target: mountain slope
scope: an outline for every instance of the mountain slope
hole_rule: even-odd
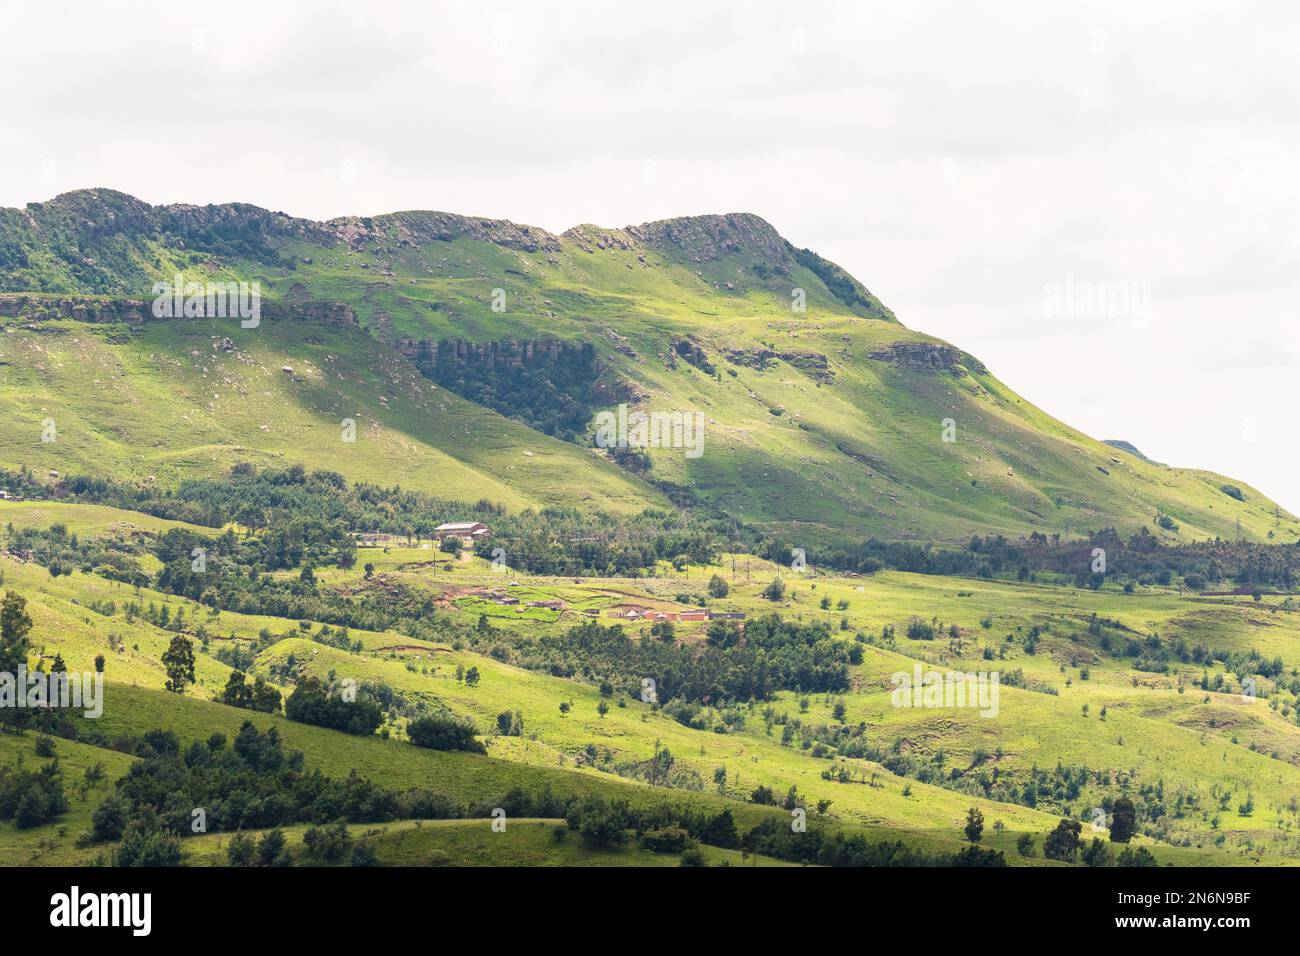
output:
[[[1296,519],[1238,480],[1241,498],[1225,493],[1220,475],[1158,466],[1078,433],[1015,396],[970,354],[904,327],[860,282],[814,253],[795,248],[758,216],[697,216],[613,230],[584,224],[559,235],[504,221],[419,211],[314,223],[244,205],[153,207],[111,190],[89,190],[0,215],[0,290],[44,293],[0,309],[13,315],[3,340],[0,386],[17,403],[24,437],[0,437],[0,463],[94,468],[102,460],[163,476],[215,471],[241,446],[266,458],[326,463],[355,478],[380,475],[472,498],[487,497],[509,505],[572,500],[624,508],[664,502],[644,477],[750,522],[787,529],[791,542],[864,537],[958,540],[976,531],[1073,533],[1110,524],[1128,532],[1145,525],[1170,538],[1244,535],[1293,542],[1300,534]],[[42,345],[75,332],[67,297],[96,293],[115,302],[152,299],[152,284],[182,270],[188,278],[257,280],[271,304],[291,318],[243,331],[235,320],[130,321],[129,346],[96,339],[96,352],[124,385],[160,396],[150,407],[77,392],[42,359]],[[555,423],[581,421],[621,400],[649,412],[700,411],[707,417],[703,454],[689,458],[680,447],[651,450],[641,476],[620,469],[591,447],[591,430]],[[203,398],[230,366],[194,361],[226,337],[262,368],[240,386],[270,402],[253,412],[236,401]],[[332,439],[348,406],[365,407],[387,437],[383,461]],[[30,450],[32,430],[63,397],[78,445]],[[323,392],[331,361],[403,370],[374,377]],[[584,346],[595,356],[589,381],[554,363]],[[409,415],[385,412],[380,385],[407,396]],[[475,401],[465,402],[414,377],[416,366]],[[280,411],[298,424],[279,431],[267,419]],[[538,422],[541,402],[554,403],[555,416]],[[554,456],[552,472],[541,469],[540,448]],[[122,364],[120,352],[155,356]],[[401,449],[419,448],[429,464]],[[322,319],[347,315],[338,328]]]
[[[590,453],[470,403],[422,378],[403,358],[355,328],[339,328],[287,319],[266,321],[254,331],[229,321],[217,330],[202,322],[151,323],[120,338],[113,327],[68,321],[44,321],[32,330],[8,325],[0,339],[0,377],[10,414],[0,433],[0,459],[11,467],[26,465],[42,477],[52,470],[172,482],[184,477],[222,474],[237,460],[275,467],[298,463],[339,471],[353,480],[404,486],[469,501],[485,498],[515,508],[552,504],[589,505],[622,512],[664,501],[653,489]],[[42,441],[46,422],[53,422],[53,442]],[[353,441],[345,440],[346,422],[353,422]]]

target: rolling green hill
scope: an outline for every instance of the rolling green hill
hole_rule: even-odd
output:
[[[727,559],[647,579],[601,578],[583,582],[519,574],[515,594],[563,599],[565,610],[554,620],[498,620],[494,634],[467,647],[463,636],[479,614],[450,600],[438,615],[447,640],[425,641],[398,632],[353,630],[351,651],[323,642],[319,624],[210,608],[145,587],[139,589],[81,570],[59,576],[7,552],[0,557],[4,588],[26,595],[33,622],[33,665],[60,655],[72,671],[92,669],[97,654],[107,657],[103,716],[78,721],[78,741],[59,739],[56,750],[70,784],[97,762],[105,763],[106,783],[70,795],[71,809],[55,823],[25,830],[0,822],[0,864],[90,862],[107,848],[79,840],[131,760],[110,745],[160,727],[173,731],[185,747],[219,732],[232,739],[245,719],[278,730],[287,747],[303,751],[310,766],[339,779],[354,771],[395,788],[428,787],[465,805],[497,800],[512,788],[624,800],[636,807],[676,806],[731,810],[739,827],[786,817],[779,808],[754,805],[756,787],[781,795],[794,786],[808,807],[827,805],[822,823],[876,840],[900,839],[927,852],[957,852],[965,811],[976,805],[991,826],[983,845],[1002,850],[1013,865],[1045,862],[1016,849],[1022,835],[1041,843],[1063,814],[1083,819],[1124,793],[1137,798],[1145,811],[1142,844],[1162,863],[1244,865],[1293,859],[1300,744],[1293,648],[1300,630],[1291,599],[1193,596],[1171,587],[1085,588],[1006,580],[982,581],[894,572],[844,577],[815,571],[796,578],[779,604],[761,594],[776,566],[758,559],[731,570]],[[768,700],[703,707],[692,715],[600,687],[594,678],[519,667],[515,655],[625,601],[672,607],[672,594],[699,591],[714,574],[729,581],[730,593],[710,606],[755,618],[774,609],[794,620],[825,620],[838,640],[863,651],[844,693],[776,692]],[[357,736],[217,703],[232,669],[218,655],[240,645],[259,648],[251,668],[289,693],[294,681],[348,677],[473,721],[488,754],[431,751],[411,746],[395,709],[384,722],[385,735]],[[999,712],[987,719],[971,708],[908,709],[891,704],[892,675],[916,666],[1003,673]],[[447,597],[503,584],[485,559],[439,563],[424,549],[365,549],[378,591],[397,584]],[[489,830],[481,816],[430,833],[408,821],[353,828],[357,837],[374,836],[383,862],[471,861]],[[550,847],[519,820],[521,834],[489,845],[501,863],[656,865],[673,858],[596,854],[575,842]],[[17,528],[57,520],[81,536],[120,530],[132,514],[91,505],[5,504],[0,517]],[[183,608],[196,649],[196,678],[183,695],[166,693],[162,654],[179,633],[147,622],[129,603]],[[1258,683],[1259,700],[1244,693],[1240,665],[1179,655],[1176,642],[1239,654],[1255,650],[1286,665]],[[1172,652],[1161,670],[1134,658],[1125,643],[1159,634]],[[0,765],[32,763],[33,736],[0,735]],[[193,863],[219,863],[229,834],[184,840]],[[366,586],[368,571],[322,569],[321,585],[356,595]],[[680,625],[676,638],[699,648],[708,625]],[[910,636],[912,620],[932,620],[942,639]],[[523,733],[501,734],[497,717],[518,712]],[[146,534],[175,524],[138,515],[132,524]],[[860,728],[867,751],[855,750],[836,730]],[[645,779],[655,764],[672,768],[668,779]],[[300,826],[287,834],[296,849],[302,837]]]
[[[423,211],[313,223],[245,205],[154,207],[111,190],[87,190],[0,214],[0,292],[27,293],[0,297],[0,391],[12,412],[0,437],[0,464],[171,480],[218,472],[236,459],[333,467],[352,479],[389,482],[512,506],[566,503],[629,511],[686,495],[739,520],[786,530],[794,542],[887,537],[954,541],[972,533],[1073,533],[1110,524],[1126,532],[1145,525],[1170,540],[1217,536],[1295,541],[1300,522],[1250,487],[1204,471],[1164,467],[1083,435],[1018,398],[971,354],[905,327],[862,285],[834,264],[789,244],[761,218],[745,214],[694,217],[619,229],[582,225],[560,235],[507,222]],[[652,449],[646,462],[618,465],[592,443],[591,416],[622,401],[649,412],[700,411],[706,423],[702,454],[691,458],[680,448]],[[244,329],[236,319],[152,319],[153,284],[181,273],[190,281],[258,281],[268,304],[260,326]],[[344,418],[355,421],[356,443],[340,440]],[[57,441],[42,444],[43,422],[57,426]]]

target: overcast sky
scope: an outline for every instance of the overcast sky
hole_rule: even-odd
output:
[[[1098,438],[1127,438],[1154,459],[1236,475],[1300,512],[1297,454],[1300,252],[1300,69],[1300,17],[1294,4],[1173,2],[940,4],[708,3],[437,3],[70,3],[5,0],[0,18],[0,206],[19,206],[79,187],[112,186],[153,203],[245,201],[311,218],[425,208],[512,219],[560,231],[582,221],[614,226],[703,212],[750,211],[852,271],[911,327],[942,336],[981,358],[1007,383],[1047,411]]]

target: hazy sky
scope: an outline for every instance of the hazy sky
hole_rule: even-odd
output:
[[[1300,70],[1300,14],[1292,3],[822,3],[435,3],[69,3],[4,0],[0,19],[0,206],[18,206],[79,187],[111,186],[155,203],[245,201],[312,218],[426,208],[514,219],[559,231],[578,222],[620,225],[685,214],[747,210],[851,270],[911,327],[938,335],[973,353],[1026,398],[1096,438],[1126,437],[1154,459],[1233,474],[1300,512],[1300,474],[1296,467],[1300,267]]]

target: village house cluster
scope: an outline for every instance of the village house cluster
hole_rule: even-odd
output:
[[[685,608],[679,611],[664,611],[633,604],[620,604],[605,611],[608,617],[631,621],[648,621],[652,623],[663,621],[683,623],[727,619],[744,621],[745,615],[741,612],[725,612],[699,608]]]
[[[564,601],[557,599],[544,599],[522,602],[520,598],[512,596],[500,589],[491,589],[486,591],[470,593],[478,593],[494,603],[505,606],[514,606],[518,605],[562,611],[568,606]],[[518,586],[518,582],[512,582],[510,586]]]

